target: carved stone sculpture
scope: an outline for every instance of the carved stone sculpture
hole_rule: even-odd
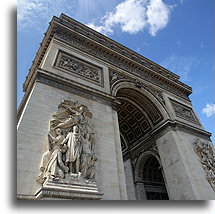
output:
[[[72,73],[84,78],[97,84],[102,85],[103,85],[103,72],[101,68],[91,64],[74,56],[64,52],[60,51],[56,60],[55,67],[65,71],[73,72]]]
[[[200,125],[200,124],[192,109],[191,108],[186,106],[171,99],[170,100],[174,110],[177,117],[181,118],[196,124]]]
[[[90,140],[90,136],[87,132],[86,137],[86,139],[83,139],[82,156],[81,171],[84,178],[90,178],[91,176],[90,177],[91,172],[90,168],[91,168],[93,157],[94,159],[93,154],[92,142]]]
[[[94,150],[94,131],[93,126],[91,120],[92,114],[87,107],[77,102],[73,102],[68,100],[63,100],[58,107],[58,111],[53,114],[49,124],[48,141],[48,151],[45,152],[42,157],[40,169],[40,173],[38,177],[37,182],[43,184],[47,179],[57,181],[65,181],[68,183],[74,180],[81,180],[87,182],[95,182],[95,163],[97,159]]]
[[[199,158],[206,175],[206,177],[208,181],[215,192],[215,160],[214,153],[212,148],[208,143],[204,142],[199,139],[197,139],[194,143],[194,150],[198,156]]]

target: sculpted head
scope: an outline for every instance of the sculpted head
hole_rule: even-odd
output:
[[[76,124],[74,127],[73,125],[73,133],[78,133],[79,132],[79,128]]]
[[[89,133],[87,133],[85,138],[88,140],[90,140],[91,137]]]
[[[64,144],[61,146],[61,150],[63,154],[64,153],[66,152],[68,147],[66,146],[68,145]]]
[[[62,129],[58,128],[57,127],[56,132],[57,135],[61,135],[61,130]]]

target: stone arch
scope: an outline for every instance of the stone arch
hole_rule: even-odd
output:
[[[162,168],[162,164],[160,159],[157,153],[153,151],[146,151],[142,153],[137,160],[135,165],[134,174],[134,181],[138,181],[142,180],[141,174],[142,175],[143,173],[143,167],[148,158],[152,156],[155,157],[159,164],[159,167]]]
[[[119,80],[112,85],[111,88],[111,92],[112,96],[116,97],[117,99],[117,94],[118,94],[120,90],[125,89],[130,89],[136,91],[144,97],[151,101],[151,103],[153,103],[158,108],[164,119],[164,120],[169,119],[170,119],[170,116],[167,109],[162,103],[154,94],[149,91],[151,90],[144,87],[145,86],[141,87],[137,87],[137,86],[133,81],[126,79],[122,79],[124,80]]]
[[[145,137],[151,133],[156,129],[169,118],[169,116],[166,110],[154,95],[147,90],[143,88],[139,88],[134,85],[134,83],[130,82],[126,80],[126,81],[118,83],[113,89],[113,94],[120,103],[117,109],[118,115],[119,125],[121,136],[124,136],[128,145],[128,147],[140,143],[143,141],[143,137]]]
[[[158,152],[150,151],[145,151],[145,152],[141,154],[137,161],[135,165],[134,181],[136,189],[137,194],[137,198],[140,200],[168,200],[169,198],[166,187],[166,184],[162,168],[162,165],[159,157],[157,153]]]
[[[136,195],[137,199],[142,200],[147,198],[151,199],[155,198],[160,199],[168,199],[168,195],[166,190],[166,186],[163,173],[161,170],[162,166],[157,149],[150,149],[155,147],[154,132],[159,130],[159,129],[170,117],[168,111],[162,102],[155,96],[153,88],[151,92],[149,87],[145,87],[139,83],[124,79],[116,82],[112,86],[112,94],[120,103],[117,108],[120,134],[124,142],[126,142],[126,147],[125,151],[122,144],[122,153],[124,161],[126,165],[128,161],[133,161],[135,157],[139,156],[135,166],[132,170],[133,172],[133,178],[132,177],[131,173],[126,173],[125,177],[128,181],[133,179],[133,183],[134,187],[136,190]],[[149,180],[147,181],[143,179],[144,175]],[[150,170],[150,161],[153,166]],[[141,154],[141,150],[146,152]],[[154,192],[150,190],[154,188]],[[155,176],[153,178],[153,172]],[[157,181],[159,185],[156,184]]]
[[[148,84],[144,85],[145,83],[132,80],[121,79],[111,83],[111,92],[113,97],[115,97],[119,104],[116,109],[118,114],[119,126],[119,130],[121,134],[126,139],[127,145],[126,151],[122,151],[122,155],[124,163],[127,192],[128,196],[135,197],[139,200],[156,199],[169,199],[167,189],[172,198],[177,198],[177,199],[185,197],[182,193],[178,192],[176,194],[172,188],[172,180],[178,180],[170,173],[164,175],[161,162],[158,157],[161,156],[166,173],[170,170],[169,160],[165,160],[166,154],[170,159],[174,160],[175,158],[162,143],[162,138],[171,139],[176,146],[177,149],[181,139],[186,139],[186,136],[192,136],[192,134],[189,130],[184,136],[184,127],[188,127],[191,130],[188,126],[181,127],[177,120],[173,121],[170,116],[169,110],[167,109],[164,97],[160,100],[154,91],[159,91],[162,97],[163,93],[156,86],[152,86]],[[133,164],[136,157],[140,156],[143,151],[147,151],[151,146],[155,145],[155,141],[158,146],[158,153],[153,154],[149,152],[144,154],[145,158],[134,167]],[[147,169],[149,173],[150,161],[154,162],[152,170],[157,175],[159,184],[156,184],[156,180],[150,179],[150,174],[144,175]],[[179,178],[183,178],[181,171],[184,166],[180,162],[180,166],[174,163],[174,167],[171,165],[171,170],[177,169],[175,173]],[[189,192],[182,184],[178,183],[177,186],[185,192]],[[192,177],[188,172],[186,175],[192,183]],[[176,126],[180,139],[175,134],[174,131]],[[173,145],[169,151],[174,151]],[[140,120],[135,115],[139,115]],[[180,195],[180,197],[175,197],[175,195]],[[178,152],[178,157],[181,157]],[[184,150],[180,148],[182,152]],[[156,191],[152,191],[153,188]],[[191,198],[194,196],[188,196]],[[146,179],[143,178],[145,175]],[[139,163],[139,168],[137,167]]]

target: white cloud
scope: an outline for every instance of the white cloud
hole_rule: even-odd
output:
[[[90,19],[92,20],[102,16],[100,10],[105,13],[106,8],[111,9],[101,19],[101,24],[97,25],[93,22],[89,23],[88,26],[102,33],[107,34],[113,33],[115,27],[119,26],[123,32],[134,34],[144,30],[144,29],[148,30],[151,35],[155,36],[159,30],[165,28],[169,20],[171,6],[167,5],[161,0],[125,0],[114,7],[113,0],[108,1],[108,6],[105,7],[104,1],[88,0],[78,0],[80,1],[64,0],[18,0],[17,16],[18,30],[28,30],[33,28],[35,30],[45,30],[53,15],[59,16],[61,12],[70,15],[68,16],[78,17],[82,20]]]
[[[147,7],[147,13],[146,11],[147,17],[147,21],[149,25],[149,31],[152,36],[155,36],[158,30],[160,30],[166,27],[167,24],[169,19],[170,8],[166,5],[165,4],[162,0],[151,0],[149,5]]]
[[[144,6],[145,2],[140,0],[127,0],[123,2],[116,6],[116,12],[114,13],[107,13],[105,19],[105,25],[111,27],[115,25],[115,24],[119,24],[120,25],[123,32],[134,33],[136,33],[144,28],[146,24],[146,13],[145,8]]]
[[[24,30],[28,30],[32,29],[36,30],[40,30],[44,31],[47,27],[49,22],[55,14],[57,17],[61,13],[66,13],[67,11],[71,11],[71,8],[75,6],[68,0],[54,0],[56,1],[50,0],[18,0],[17,9],[17,23],[18,31]],[[67,5],[66,7],[64,6]]]
[[[202,109],[202,113],[206,114],[207,117],[209,117],[213,115],[215,115],[215,104],[211,104],[207,103],[206,105],[207,106]]]
[[[159,30],[165,28],[169,20],[170,10],[170,6],[166,5],[162,0],[126,0],[116,6],[115,11],[106,13],[106,15],[102,18],[101,25],[97,26],[93,23],[88,24],[88,26],[92,26],[95,30],[105,34],[114,32],[113,28],[116,26],[120,26],[121,30],[128,33],[133,34],[137,33],[144,30],[144,29],[148,29],[149,33],[153,36],[155,36]]]
[[[112,31],[113,30],[109,30],[103,26],[97,26],[93,23],[89,23],[87,26],[99,32],[101,32],[105,34],[108,32],[111,33]]]
[[[18,0],[17,15],[18,30],[20,30],[26,27],[27,26],[32,25],[34,22],[34,14],[41,13],[43,9],[44,11],[43,2],[39,0],[38,1],[30,0]]]

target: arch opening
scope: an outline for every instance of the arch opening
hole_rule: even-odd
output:
[[[157,125],[163,121],[164,117],[159,109],[149,98],[139,91],[135,89],[131,88],[122,88],[117,92],[116,97],[120,102],[121,104],[119,105],[117,110],[118,114],[119,127],[121,136],[122,148],[123,156],[139,144],[143,144],[144,139],[151,136],[149,135]]]
[[[169,200],[169,199],[166,188],[160,165],[156,158],[152,155],[151,155],[146,160],[142,170],[142,178],[145,190],[145,192],[147,200]]]
[[[130,172],[126,171],[125,176],[127,182],[133,180],[134,189],[137,188],[136,182],[134,174],[136,170],[135,167],[134,158],[139,156],[151,146],[155,145],[155,142],[151,133],[162,124],[165,117],[156,100],[152,100],[151,97],[146,96],[143,92],[138,89],[129,87],[130,88],[120,88],[116,95],[117,100],[119,100],[121,104],[119,105],[117,110],[118,116],[122,152],[124,163],[127,167],[129,165],[124,162],[130,161],[131,165],[131,169]],[[150,200],[169,200],[168,195],[166,189],[165,184],[161,170],[160,164],[154,155],[150,155],[140,164],[142,169],[137,171],[142,172],[138,176],[142,185],[142,190],[138,192],[144,191],[145,197],[137,196],[135,197]],[[138,188],[141,188],[141,185],[138,185]],[[130,183],[127,188],[130,188]]]

